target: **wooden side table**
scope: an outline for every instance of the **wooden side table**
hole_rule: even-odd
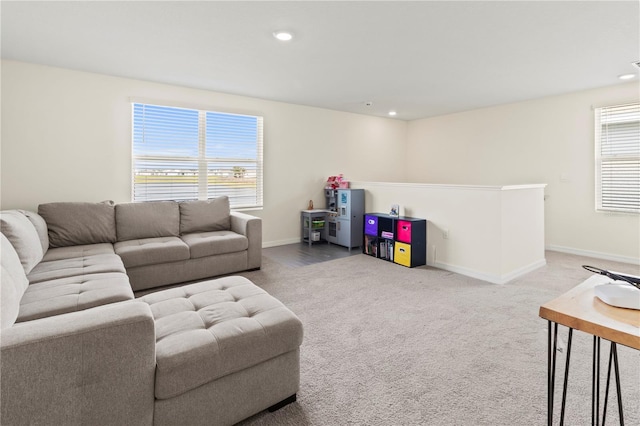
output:
[[[621,423],[624,425],[617,352],[617,343],[640,351],[640,311],[615,307],[602,302],[594,293],[594,287],[611,281],[608,277],[598,275],[594,275],[579,285],[557,298],[541,306],[538,315],[548,321],[548,413],[547,417],[549,426],[553,424],[554,393],[558,323],[569,328],[567,352],[565,366],[560,423],[564,423],[566,396],[571,350],[571,342],[573,330],[579,330],[593,335],[592,398],[592,425],[598,425],[600,412],[600,391],[599,387],[600,367],[600,339],[611,341],[608,370],[602,417],[605,423],[611,368],[613,364],[618,400],[618,407]]]

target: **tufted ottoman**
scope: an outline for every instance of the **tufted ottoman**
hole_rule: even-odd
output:
[[[156,363],[154,425],[197,424],[232,424],[270,407],[278,407],[294,401],[299,385],[299,349],[303,335],[302,325],[297,316],[276,299],[244,277],[232,276],[193,284],[149,294],[138,299],[149,304],[155,321],[156,341]]]

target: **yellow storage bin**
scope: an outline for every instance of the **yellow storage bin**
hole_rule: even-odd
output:
[[[394,251],[394,262],[404,266],[411,267],[411,245],[399,242],[396,241]]]

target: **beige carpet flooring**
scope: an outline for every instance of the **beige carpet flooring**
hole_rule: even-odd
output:
[[[244,421],[245,425],[546,425],[547,322],[538,317],[539,306],[575,286],[591,275],[579,266],[584,263],[628,273],[638,273],[637,267],[547,251],[547,265],[505,285],[497,285],[428,267],[410,269],[361,255],[300,267],[287,266],[265,256],[262,270],[242,274],[282,301],[299,316],[305,326],[305,336],[301,351],[301,385],[297,402],[274,413],[264,412]],[[566,425],[590,425],[592,336],[575,331],[572,351]],[[640,425],[640,351],[619,347],[626,425]],[[565,351],[558,353],[556,401],[560,400]],[[609,403],[607,425],[619,424],[614,389]],[[602,342],[602,390],[610,344]],[[561,336],[566,340],[567,330],[561,328]]]

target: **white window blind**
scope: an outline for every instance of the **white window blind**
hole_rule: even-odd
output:
[[[595,109],[596,137],[596,209],[601,210],[635,212],[640,212],[640,104],[631,104],[599,108]]]
[[[263,132],[263,117],[233,114],[140,103],[133,103],[133,133],[132,137],[133,179],[133,201],[184,200],[213,198],[224,195],[229,196],[231,208],[261,207],[263,202],[262,179],[263,175],[262,158]]]

